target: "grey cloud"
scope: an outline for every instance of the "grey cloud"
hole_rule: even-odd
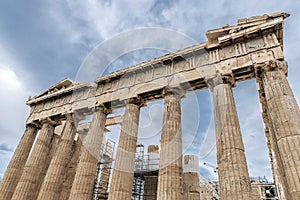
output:
[[[0,143],[0,151],[5,151],[12,152],[15,150],[13,148],[6,144],[2,143],[1,145]]]
[[[205,31],[228,24],[235,24],[237,19],[282,10],[292,14],[286,22],[285,41],[285,54],[290,66],[289,79],[294,90],[296,98],[300,101],[300,90],[298,82],[300,71],[298,64],[300,59],[298,49],[300,45],[300,15],[298,11],[300,3],[294,1],[264,0],[242,1],[215,0],[207,1],[187,1],[183,0],[173,1],[141,1],[132,3],[128,1],[71,1],[67,0],[63,1],[48,0],[42,2],[20,2],[16,4],[11,1],[0,1],[1,16],[0,21],[0,41],[3,49],[13,55],[12,60],[19,61],[12,64],[11,69],[16,72],[16,76],[22,78],[21,84],[27,83],[29,87],[24,86],[20,89],[30,90],[30,95],[34,95],[66,77],[76,78],[79,67],[90,51],[100,43],[124,31],[144,27],[162,27],[179,31],[199,42],[205,41]],[[240,85],[235,90],[241,126],[246,146],[247,160],[249,164],[250,173],[256,175],[260,173],[269,174],[267,152],[260,115],[260,108],[250,106],[254,103],[247,95],[252,95],[257,98],[254,84],[245,83],[244,88]],[[14,105],[4,112],[9,114],[7,118],[2,119],[1,138],[10,138],[5,142],[11,146],[15,146],[24,126],[27,113],[25,104],[27,93],[20,95],[17,89],[13,95],[7,96],[1,93],[1,102],[5,105]],[[197,141],[190,146],[191,152],[198,152],[201,145],[204,150],[214,144],[214,129],[208,126],[212,113],[212,108],[208,92],[201,92],[197,94],[199,100],[200,118],[200,124],[197,130],[184,129],[188,137],[192,134],[197,134]],[[161,113],[152,113],[153,124],[151,129],[143,129],[141,134],[149,134],[153,131],[158,131],[161,127]],[[120,61],[116,61],[115,69],[119,69],[117,65],[124,66],[141,55],[137,53]],[[207,162],[216,163],[215,148],[205,159]],[[193,120],[189,114],[185,113],[184,126],[188,126],[189,122]],[[114,127],[112,137],[117,142],[119,127]],[[263,149],[256,149],[253,143],[263,148],[264,153],[257,155]],[[152,144],[159,141],[159,135],[151,140]],[[209,141],[204,141],[205,133],[210,135]],[[122,48],[129,44],[134,41],[127,41]],[[146,38],[141,37],[136,39],[141,41]],[[1,64],[5,63],[0,56]],[[151,58],[149,53],[145,59]],[[150,118],[145,117],[145,123]],[[181,47],[172,45],[176,49]],[[98,60],[96,55],[94,62]],[[253,89],[249,91],[249,85]],[[15,97],[12,102],[11,96]],[[98,70],[96,65],[94,70]],[[254,139],[251,135],[255,135]]]

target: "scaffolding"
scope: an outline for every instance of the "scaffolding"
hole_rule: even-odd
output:
[[[260,200],[278,200],[279,198],[276,191],[276,187],[274,183],[269,182],[266,178],[267,177],[257,177],[253,178],[253,177],[249,180],[251,180],[252,190],[256,190],[257,196],[258,196]]]
[[[136,152],[135,165],[135,169],[133,185],[132,190],[132,200],[141,200],[143,199],[144,187],[144,181],[143,172],[142,174],[145,165],[144,160],[144,145],[140,144],[139,143],[136,147]]]
[[[108,199],[109,183],[110,177],[111,179],[111,174],[113,158],[115,146],[115,142],[111,140],[108,139],[106,143],[102,145],[101,149],[103,153],[100,153],[103,155],[101,161],[98,163],[96,176],[95,181],[93,200],[104,200]]]
[[[159,156],[155,157],[153,157],[150,152],[150,154],[145,154],[144,151],[144,145],[140,144],[136,146],[136,150],[135,169],[134,175],[134,178],[132,192],[132,200],[150,200],[154,199],[156,200],[156,195],[158,178],[159,160]]]
[[[159,171],[159,157],[158,153],[152,153],[145,154],[144,149],[144,145],[138,144],[136,147],[135,166],[133,183],[132,184],[132,200],[156,200],[157,196],[158,173]],[[98,168],[95,183],[94,193],[93,200],[108,200],[109,183],[111,176],[113,158],[115,146],[115,142],[108,140],[101,148],[103,153],[102,160],[98,164]],[[257,177],[255,178],[251,178],[252,193],[254,197],[258,197],[254,199],[267,200],[279,200],[277,194],[275,185],[267,180],[266,177]],[[219,185],[218,181],[209,181],[204,177],[199,174],[200,188],[200,199],[205,199],[216,200],[220,199],[219,189]]]
[[[140,144],[136,147],[135,169],[134,174],[134,178],[132,186],[132,200],[149,200],[156,199],[156,195],[158,178],[159,160],[159,156],[154,158],[149,155],[144,153],[144,145]],[[102,160],[98,163],[97,174],[96,174],[94,191],[93,200],[104,200],[108,199],[108,194],[111,176],[112,166],[115,144],[115,142],[108,140],[106,144],[102,145],[101,149],[103,153]]]

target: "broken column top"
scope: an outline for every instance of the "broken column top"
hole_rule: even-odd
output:
[[[183,161],[183,172],[190,172],[199,173],[199,159],[197,155],[185,155]]]
[[[148,153],[158,153],[159,150],[159,146],[157,145],[149,145],[148,148]]]

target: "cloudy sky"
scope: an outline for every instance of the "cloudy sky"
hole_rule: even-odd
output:
[[[88,0],[84,1],[72,0],[54,0],[34,1],[0,0],[0,114],[0,179],[25,128],[25,123],[29,110],[25,103],[29,96],[35,96],[66,77],[76,80],[82,64],[91,52],[100,45],[117,37],[123,33],[147,28],[166,29],[183,35],[196,43],[205,41],[205,31],[229,24],[234,25],[237,19],[279,11],[289,12],[292,16],[286,20],[284,42],[286,59],[289,63],[289,80],[299,103],[300,96],[299,78],[300,70],[298,66],[300,62],[299,48],[300,44],[300,19],[300,2],[289,0],[285,1],[273,0],[230,1],[226,0],[194,1],[178,0],[174,1],[144,0],[137,1],[123,0]],[[242,131],[246,150],[247,160],[251,176],[266,176],[271,180],[271,174],[261,118],[256,85],[254,81],[249,81],[238,84],[234,91]],[[206,162],[216,165],[215,150],[213,146],[214,135],[212,114],[211,99],[209,91],[199,91],[182,100],[183,119],[184,149],[185,153],[198,154],[201,159],[201,163]],[[162,118],[162,101],[149,103],[148,107],[142,108],[140,133],[142,143],[158,143]],[[107,72],[126,67],[158,56],[167,53],[166,49],[155,48],[145,49],[141,48],[116,58]],[[210,168],[201,165],[201,173],[208,178],[216,177]],[[111,137],[116,140],[119,127],[112,127]],[[159,35],[148,35],[142,38],[146,40],[150,37],[158,37]]]

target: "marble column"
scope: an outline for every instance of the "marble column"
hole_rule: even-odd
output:
[[[272,71],[267,71],[262,74],[262,82],[266,97],[267,107],[267,111],[274,133],[274,141],[278,148],[279,158],[282,162],[284,170],[281,175],[285,180],[287,184],[289,198],[292,200],[300,199],[300,129],[300,110],[286,77],[283,71],[279,70]]]
[[[72,152],[72,148],[74,143],[74,139],[76,132],[76,128],[78,124],[79,119],[77,119],[75,114],[67,114],[65,124],[60,141],[59,141],[57,149],[55,154],[51,161],[45,177],[38,196],[37,200],[55,200],[59,199],[60,193],[62,188],[63,178],[67,170],[67,165],[71,158]]]
[[[199,200],[200,198],[200,181],[199,164],[199,160],[198,156],[194,155],[186,155],[184,156],[183,169],[183,183],[184,199],[189,200]]]
[[[199,178],[199,174],[194,172],[184,172],[183,175],[183,183],[184,199],[189,200],[199,200],[200,198],[200,187]]]
[[[41,169],[40,178],[37,182],[35,187],[40,189],[37,190],[34,190],[34,192],[32,194],[33,197],[37,198],[44,180],[44,176],[45,177],[49,166],[51,161],[57,150],[58,144],[59,146],[60,135],[57,135],[54,129],[54,135],[51,142],[50,146],[50,151],[47,158],[45,163],[43,165],[45,166]],[[55,128],[56,130],[56,127]]]
[[[39,191],[38,184],[39,180],[43,178],[41,174],[46,164],[48,164],[47,160],[51,147],[51,143],[54,133],[54,127],[55,123],[49,119],[45,119],[47,120],[42,120],[42,127],[40,132],[29,158],[26,163],[21,177],[11,200],[32,200],[37,198],[34,191]]]
[[[244,147],[234,99],[232,91],[232,79],[228,77],[222,77],[218,75],[214,78],[207,80],[207,82],[212,92],[214,107],[214,115],[216,135],[217,153],[218,171],[220,190],[220,199],[225,200],[239,200],[241,199],[246,200],[251,199],[251,188],[249,174],[245,156]]]
[[[92,199],[95,183],[95,179],[97,168],[98,163],[101,159],[102,155],[100,155],[101,149],[101,145],[102,145],[105,132],[105,127],[106,117],[108,113],[104,107],[98,107],[95,111],[94,116],[87,135],[84,140],[83,145],[81,148],[81,153],[75,176],[71,190],[69,200],[88,200]]]
[[[148,175],[145,175],[144,178],[144,192],[143,199],[146,200],[156,200],[157,198],[157,193],[158,177],[159,157],[159,146],[157,145],[150,145],[149,144],[147,154],[148,152],[148,160],[147,164],[150,172],[151,171],[153,172]],[[157,174],[156,172],[157,170]]]
[[[274,182],[275,186],[276,186],[278,198],[282,200],[286,199],[290,199],[289,194],[289,189],[286,182],[284,169],[281,158],[279,152],[275,137],[275,132],[274,128],[270,122],[270,118],[268,115],[268,111],[265,92],[264,89],[262,82],[262,78],[257,76],[256,79],[258,84],[259,90],[259,96],[262,109],[262,115],[265,126],[265,135],[267,139],[267,144],[269,151],[270,162],[271,164]]]
[[[29,155],[31,149],[37,134],[37,129],[36,125],[28,124],[27,123],[26,129],[17,147],[9,164],[2,180],[0,184],[0,199],[6,200],[7,199],[11,199],[12,196],[14,192],[22,174],[25,165]]]
[[[165,200],[169,199],[176,200],[183,200],[183,179],[182,156],[182,138],[181,115],[181,96],[177,92],[179,91],[172,91],[166,89],[164,92],[164,107],[163,124],[161,138],[160,163],[159,170],[158,185],[157,200]]]
[[[137,140],[139,119],[140,108],[141,104],[140,100],[130,99],[126,104],[125,113],[123,119],[119,142],[117,152],[110,189],[109,193],[108,200],[131,200],[132,194],[132,188],[134,176],[135,157]]]
[[[73,147],[73,151],[71,160],[70,161],[67,166],[67,171],[64,178],[62,185],[62,190],[60,194],[59,200],[68,200],[69,198],[70,193],[71,189],[76,173],[77,166],[78,164],[81,151],[82,143],[82,136],[78,137],[76,142]]]

